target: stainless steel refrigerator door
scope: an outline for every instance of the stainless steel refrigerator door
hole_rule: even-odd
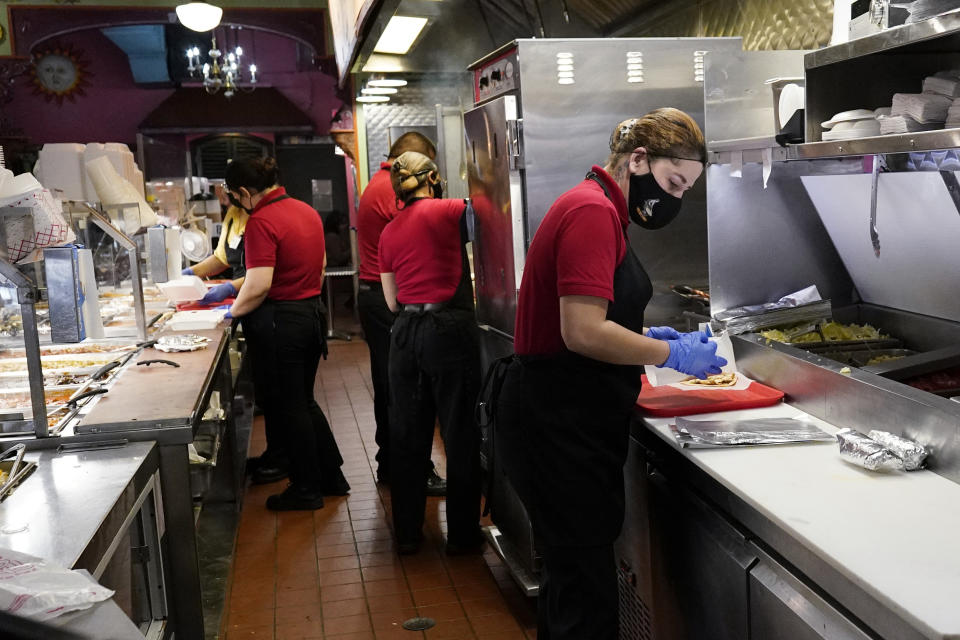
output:
[[[467,149],[469,190],[476,218],[473,245],[478,321],[512,337],[514,329],[517,294],[521,278],[526,246],[523,221],[522,188],[519,172],[511,168],[518,166],[517,102],[515,96],[504,96],[465,113],[465,133]]]

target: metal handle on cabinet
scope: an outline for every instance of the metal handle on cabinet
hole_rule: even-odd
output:
[[[507,130],[507,152],[509,160],[509,166],[510,170],[518,170],[522,167],[523,163],[521,139],[522,129],[522,118],[515,120],[509,120],[506,122]]]

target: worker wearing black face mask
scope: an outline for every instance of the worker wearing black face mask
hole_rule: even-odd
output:
[[[652,296],[652,283],[628,243],[626,229],[631,220],[646,228],[660,228],[678,215],[682,194],[702,175],[705,146],[700,128],[687,114],[667,107],[617,125],[610,139],[610,157],[604,167],[594,166],[584,181],[558,198],[544,218],[528,250],[519,296],[515,336],[516,357],[498,362],[499,399],[495,403],[494,423],[497,460],[518,492],[530,516],[537,548],[543,559],[539,600],[538,638],[549,640],[577,639],[612,640],[618,637],[618,596],[613,544],[621,529],[624,511],[623,467],[628,449],[629,417],[640,390],[642,365],[666,366],[702,378],[719,371],[726,361],[716,356],[716,345],[699,332],[680,334],[670,327],[643,327],[644,308]]]
[[[426,500],[423,470],[429,462],[435,422],[439,420],[447,461],[446,521],[448,526],[447,553],[457,554],[478,551],[482,543],[480,528],[480,434],[473,412],[480,381],[479,339],[474,310],[473,293],[465,250],[466,234],[464,215],[467,206],[463,200],[439,199],[443,187],[436,165],[426,156],[411,150],[400,155],[391,166],[391,179],[396,195],[403,205],[398,215],[384,229],[379,244],[379,261],[384,298],[391,311],[400,312],[392,328],[389,363],[390,421],[390,478],[392,513],[399,554],[415,553],[421,544]]]

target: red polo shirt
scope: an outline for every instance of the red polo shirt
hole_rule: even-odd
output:
[[[611,176],[598,166],[593,166],[593,170],[606,186],[612,199],[606,197],[601,187],[593,180],[585,180],[559,197],[548,211],[532,240],[526,259],[519,295],[515,333],[515,353],[523,355],[560,353],[565,350],[560,328],[559,297],[574,295],[604,298],[612,302],[614,272],[626,255],[625,229],[629,221],[624,195]]]
[[[359,201],[357,213],[357,231],[358,253],[360,262],[359,277],[363,280],[380,282],[380,271],[378,249],[381,235],[385,227],[398,213],[396,196],[390,178],[390,163],[384,162],[378,171],[371,178]]]
[[[449,301],[453,297],[462,276],[462,265],[460,221],[465,209],[465,201],[456,199],[421,199],[408,204],[402,211],[384,230],[380,239],[379,262],[382,273],[394,273],[398,289],[397,299],[402,304],[437,303]]]
[[[268,193],[258,202],[247,223],[245,234],[245,262],[248,270],[259,267],[274,267],[272,285],[267,298],[275,300],[297,300],[319,295],[322,289],[325,249],[322,218],[316,211],[304,202],[291,198],[275,201],[279,197],[287,194],[282,187]]]

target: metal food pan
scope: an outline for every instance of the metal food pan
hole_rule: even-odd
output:
[[[892,348],[888,349],[867,349],[845,350],[835,350],[825,351],[820,354],[826,357],[851,366],[862,367],[894,366],[899,361],[917,353],[913,350],[898,348]],[[869,361],[875,358],[885,356],[896,358],[896,360],[890,360],[868,365]]]
[[[876,351],[902,348],[903,344],[901,340],[894,338],[884,338],[886,339],[863,340],[848,340],[782,343],[792,347],[820,354],[830,351],[848,351],[865,350]]]
[[[895,380],[903,380],[934,372],[940,371],[960,365],[960,345],[952,345],[943,348],[913,354],[899,360],[875,364],[864,368],[863,370]]]

